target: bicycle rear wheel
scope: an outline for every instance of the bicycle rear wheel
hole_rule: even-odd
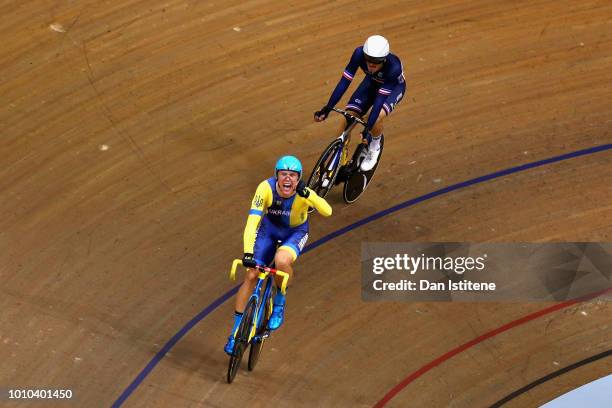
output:
[[[343,196],[344,201],[348,204],[355,202],[363,193],[371,181],[382,157],[384,146],[384,137],[382,137],[380,147],[380,153],[377,161],[374,167],[370,170],[366,172],[362,172],[358,166],[361,165],[357,152],[351,163],[356,165],[353,171],[344,185]]]
[[[343,142],[339,138],[329,144],[318,160],[314,167],[308,180],[307,186],[314,190],[320,197],[324,197],[328,194],[332,187],[336,176],[340,167],[340,157],[342,153]]]
[[[356,172],[351,175],[349,179],[345,182],[343,190],[343,198],[346,203],[350,204],[356,201],[366,189],[368,183],[367,178],[362,172]]]
[[[236,339],[232,356],[230,356],[227,375],[227,382],[231,384],[235,377],[241,362],[244,352],[248,346],[249,336],[252,327],[256,304],[255,303],[255,299],[250,299],[244,311],[242,320],[236,335]]]
[[[263,310],[264,314],[262,322],[256,335],[259,339],[252,341],[249,353],[248,366],[248,370],[251,371],[255,368],[264,345],[265,338],[261,336],[263,336],[267,329],[268,321],[271,315],[273,305],[272,296],[270,296],[264,301]]]

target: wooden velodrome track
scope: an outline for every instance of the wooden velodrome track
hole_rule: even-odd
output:
[[[0,70],[1,169],[0,174],[0,388],[70,388],[75,401],[31,406],[237,407],[242,406],[373,406],[411,374],[470,340],[551,304],[363,303],[360,294],[360,246],[362,241],[612,241],[612,150],[606,150],[530,169],[442,195],[368,223],[328,242],[300,258],[288,300],[287,322],[268,344],[256,372],[241,371],[233,385],[224,384],[227,358],[222,351],[233,311],[233,298],[213,309],[188,332],[184,328],[191,319],[236,285],[226,278],[231,259],[241,256],[242,232],[251,196],[258,182],[271,175],[275,158],[286,153],[298,154],[309,169],[332,136],[337,122],[313,123],[311,113],[325,103],[353,49],[373,32],[388,36],[393,51],[404,60],[409,93],[386,126],[386,151],[373,183],[359,202],[345,207],[337,190],[329,197],[335,213],[328,220],[315,216],[311,223],[311,242],[376,212],[449,185],[512,167],[612,142],[612,4],[608,1],[424,1],[367,3],[343,1],[229,1],[219,2],[174,1],[56,2],[38,0],[2,3]],[[429,367],[386,401],[390,407],[485,407],[551,372],[612,348],[611,305],[596,299],[549,312],[480,342]],[[548,381],[513,399],[508,406],[536,406],[612,371],[612,360],[607,357]],[[165,350],[161,349],[182,329],[184,336]],[[0,405],[27,406],[31,403],[2,400]]]

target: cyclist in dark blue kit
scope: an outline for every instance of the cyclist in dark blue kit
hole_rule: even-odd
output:
[[[388,117],[405,94],[406,86],[402,63],[397,56],[389,52],[389,43],[385,38],[379,35],[375,35],[368,38],[364,45],[355,49],[348,64],[345,69],[341,78],[331,95],[327,104],[314,114],[315,121],[322,121],[326,119],[330,111],[339,101],[348,88],[359,67],[365,73],[365,77],[351,97],[345,109],[359,118],[371,109],[362,137],[368,141],[368,148],[366,156],[361,165],[361,171],[369,171],[376,165],[380,152],[380,141],[383,134],[383,119]],[[339,135],[344,130],[345,124],[344,119],[342,119]]]

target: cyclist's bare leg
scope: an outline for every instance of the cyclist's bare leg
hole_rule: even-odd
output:
[[[344,131],[347,124],[347,120],[343,115],[339,120],[339,125],[337,135],[341,135]],[[341,164],[345,165],[348,160],[350,156],[350,154],[348,151],[348,146],[345,150]],[[362,115],[358,112],[354,110],[350,109],[346,109],[347,112],[359,118],[362,118]],[[352,128],[349,132],[349,137],[350,139],[351,135],[353,129]]]
[[[343,133],[346,126],[347,122],[344,116],[341,116],[338,123],[339,123],[338,130],[337,134],[340,135]],[[354,110],[348,109],[345,110],[352,115],[357,117],[360,118],[362,117],[360,113]]]
[[[277,269],[287,273],[289,277],[287,284],[288,286],[293,275],[293,270],[292,265],[296,258],[296,254],[291,247],[280,246],[275,255],[275,266]],[[274,306],[268,324],[268,328],[271,330],[276,330],[281,326],[284,320],[285,295],[278,290],[273,300]],[[282,276],[275,276],[276,286],[279,287],[282,285]]]
[[[243,283],[240,287],[236,296],[235,307],[234,321],[230,335],[224,349],[225,353],[231,354],[233,351],[235,343],[235,336],[242,318],[242,316],[248,300],[256,284],[257,278],[259,272],[255,269],[248,268]]]
[[[288,250],[281,248],[279,248],[276,253],[274,262],[276,269],[286,272],[289,276],[287,288],[291,282],[293,274],[293,270],[292,265],[294,261],[294,254]],[[280,287],[282,283],[282,277],[276,275],[275,279],[277,286]]]
[[[384,122],[387,117],[387,114],[385,110],[381,108],[378,118],[371,131],[372,136],[375,137],[379,137],[383,132]]]
[[[255,269],[249,268],[247,270],[243,284],[240,287],[236,296],[235,309],[238,312],[242,313],[245,308],[249,298],[253,291],[257,281],[258,271]]]

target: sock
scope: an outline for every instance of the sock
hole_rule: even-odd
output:
[[[237,330],[241,320],[243,313],[235,311],[234,316],[234,322],[232,332],[233,335]]]
[[[382,135],[382,133],[380,136],[376,137],[372,136],[372,138],[370,142],[370,147],[374,149],[379,149],[380,147],[380,142]]]
[[[286,301],[285,297],[280,290],[281,289],[278,289],[274,299],[274,304],[277,305],[285,305],[285,301]]]

